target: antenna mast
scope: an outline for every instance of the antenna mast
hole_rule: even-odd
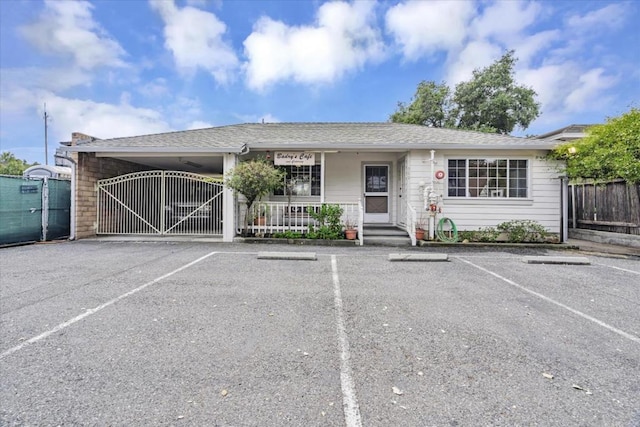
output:
[[[48,121],[49,117],[47,112],[46,109],[46,103],[44,103],[44,133],[45,153],[45,165],[48,165]]]

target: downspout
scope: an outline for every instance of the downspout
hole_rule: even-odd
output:
[[[56,154],[53,156],[62,160],[68,163],[72,169],[71,186],[70,221],[70,231],[69,240],[75,240],[76,236],[76,199],[77,163],[73,158],[67,156],[63,156]]]

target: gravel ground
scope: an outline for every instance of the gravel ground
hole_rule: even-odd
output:
[[[574,256],[565,252],[525,249],[494,250],[448,248],[449,262],[388,262],[389,252],[442,252],[431,249],[304,247],[271,245],[79,241],[1,249],[0,425],[51,426],[65,425],[314,426],[453,426],[457,425],[640,426],[640,260],[589,256],[591,266],[523,264],[522,255]],[[317,252],[317,261],[258,260],[257,251]]]

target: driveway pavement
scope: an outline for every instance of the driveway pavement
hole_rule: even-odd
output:
[[[523,255],[572,256],[565,251],[448,249],[449,262],[388,262],[389,252],[414,253],[396,248],[352,248],[225,244],[81,241],[0,249],[2,334],[0,344],[0,425],[12,425],[321,426],[457,425],[640,426],[640,260],[587,256],[592,265],[524,264]],[[264,260],[256,255],[259,251],[316,252],[316,261]]]

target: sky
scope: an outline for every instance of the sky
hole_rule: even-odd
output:
[[[520,136],[540,134],[572,124],[600,123],[640,105],[640,0],[627,2],[574,0],[544,1],[490,0],[324,1],[163,0],[0,0],[0,149],[30,162],[45,163],[44,104],[47,114],[49,165],[59,141],[68,141],[75,130],[101,139],[254,122],[386,122],[400,101],[409,103],[420,80],[444,81],[451,87],[470,78],[473,70],[489,66],[511,48],[516,51],[516,82],[535,89],[542,114],[526,130],[518,129],[512,134]]]

